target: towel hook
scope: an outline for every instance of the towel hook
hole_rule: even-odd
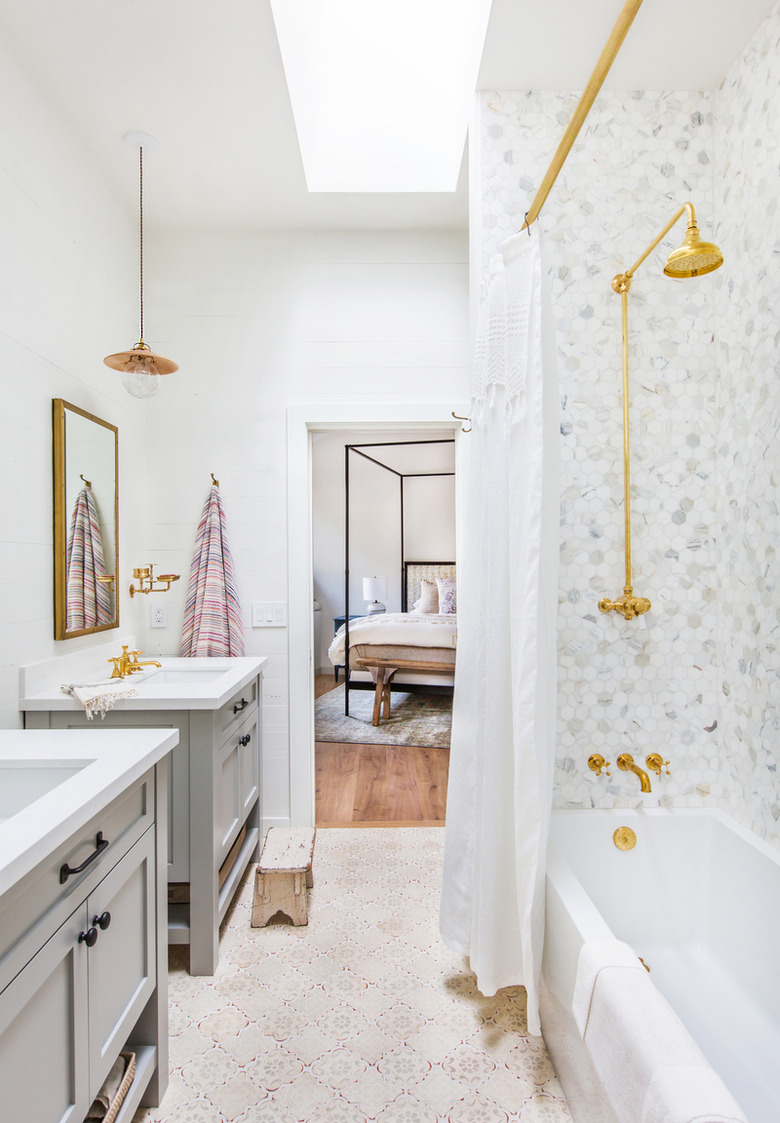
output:
[[[214,486],[219,487],[219,482],[215,477],[214,472],[210,472],[211,476],[212,482]]]
[[[80,478],[85,484],[87,488],[91,490],[92,489],[92,485],[91,481],[87,480],[82,473],[81,475],[80,473]]]
[[[471,431],[473,426],[469,417],[465,417],[457,414],[453,411],[451,411],[453,418],[469,423],[469,428],[462,427],[462,432],[467,433]]]

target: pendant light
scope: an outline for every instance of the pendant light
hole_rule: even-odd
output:
[[[103,361],[110,368],[121,371],[124,389],[137,398],[148,398],[157,393],[160,386],[160,376],[174,372],[179,369],[176,363],[154,353],[144,341],[143,234],[143,153],[144,147],[151,151],[156,145],[155,139],[148,134],[135,131],[125,134],[124,139],[128,146],[138,148],[139,154],[139,247],[140,335],[139,342],[129,350],[107,356]]]

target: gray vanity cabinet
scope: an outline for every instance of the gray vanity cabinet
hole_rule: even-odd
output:
[[[168,942],[190,945],[190,970],[193,975],[214,975],[219,958],[219,928],[248,864],[258,856],[262,828],[260,804],[261,766],[262,673],[251,676],[224,704],[216,708],[127,709],[119,707],[108,712],[101,721],[88,721],[82,710],[73,708],[26,713],[27,728],[145,728],[178,730],[179,742],[172,752],[168,804],[168,881],[172,891],[168,917]]]
[[[0,996],[0,1082],[5,1118],[39,1123],[81,1123],[89,1107],[89,1035],[87,949],[78,943],[79,932],[86,930],[87,908],[83,903],[31,960]],[[45,1054],[46,1078],[41,1079],[41,1058]]]
[[[155,779],[152,773],[134,788],[143,813],[132,822],[127,813],[134,801],[121,799],[118,813],[110,808],[30,879],[7,907],[24,938],[9,940],[5,924],[0,943],[0,1051],[0,1118],[27,1123],[81,1123],[120,1052],[127,1047],[136,1052],[136,1091],[123,1108],[120,1120],[130,1120],[139,1102],[157,1102],[167,1083],[166,961],[158,974],[160,934],[158,914],[157,837],[154,823]],[[99,824],[110,841],[103,854],[84,872],[62,885],[58,872],[62,861],[82,861],[93,845]],[[85,850],[84,837],[92,839]]]

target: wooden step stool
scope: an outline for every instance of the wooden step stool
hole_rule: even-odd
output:
[[[295,926],[306,925],[308,921],[308,888],[313,886],[312,862],[315,837],[315,828],[291,828],[275,827],[267,831],[256,873],[253,908],[251,922],[251,927],[263,927],[279,911],[287,915]]]

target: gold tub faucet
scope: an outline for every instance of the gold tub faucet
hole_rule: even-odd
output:
[[[632,755],[628,753],[621,753],[617,759],[617,765],[621,770],[633,772],[640,779],[641,792],[651,792],[651,783],[647,772],[635,763]]]
[[[118,657],[113,657],[107,660],[115,665],[110,678],[121,678],[126,677],[146,666],[152,666],[161,667],[161,663],[155,660],[139,662],[138,656],[144,652],[139,650],[128,653],[128,649],[127,645],[122,645],[122,654]]]

